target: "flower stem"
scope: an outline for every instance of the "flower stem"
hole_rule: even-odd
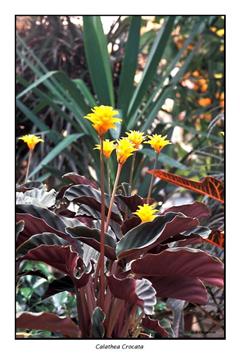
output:
[[[111,184],[110,173],[109,158],[107,161],[107,171],[108,185],[108,193],[110,196],[111,192]]]
[[[120,175],[122,167],[122,164],[119,163],[118,166],[115,180],[113,189],[111,198],[108,212],[107,219],[105,226],[105,231],[106,233],[109,225],[112,209],[113,204],[116,191]]]
[[[101,200],[101,221],[100,242],[100,254],[98,262],[99,267],[100,279],[100,299],[99,304],[103,311],[104,309],[104,290],[105,286],[104,271],[104,258],[105,236],[105,204],[104,183],[104,171],[103,150],[103,137],[100,137],[100,147],[101,145],[100,154],[100,178]],[[95,275],[98,276],[98,274]]]
[[[131,192],[133,189],[133,175],[135,164],[136,154],[136,150],[133,155],[131,167],[130,176],[129,183],[131,187]]]
[[[149,204],[149,201],[151,197],[152,190],[154,179],[154,175],[151,175],[151,179],[149,188],[147,198],[147,204]],[[156,169],[157,161],[158,153],[156,152],[155,156],[154,165],[153,169]]]
[[[29,170],[32,158],[32,154],[33,150],[30,149],[29,151],[29,155],[28,160],[26,173],[25,180],[25,184],[27,182],[29,173]]]

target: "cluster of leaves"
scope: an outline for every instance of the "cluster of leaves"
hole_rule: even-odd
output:
[[[222,175],[223,163],[223,138],[218,135],[223,128],[221,97],[224,90],[223,63],[223,37],[219,36],[217,31],[224,27],[224,19],[219,16],[156,16],[150,20],[140,16],[118,17],[108,33],[104,34],[100,16],[83,16],[79,25],[74,25],[72,17],[56,16],[44,16],[25,19],[30,24],[18,25],[17,40],[17,136],[30,131],[31,127],[46,136],[46,144],[39,150],[34,162],[35,167],[30,175],[41,181],[54,176],[60,182],[61,174],[70,170],[93,177],[92,170],[99,176],[96,151],[92,151],[92,147],[97,141],[97,137],[90,126],[82,122],[81,117],[87,114],[94,105],[107,104],[116,107],[124,118],[124,122],[116,132],[111,131],[109,138],[117,138],[128,130],[132,129],[167,134],[170,139],[177,126],[180,130],[185,144],[179,142],[169,147],[159,156],[158,167],[163,164],[172,172],[182,173],[183,176],[199,178],[208,174]],[[145,195],[151,178],[142,171],[142,166],[149,166],[153,157],[150,149],[145,148],[137,153],[136,163],[139,167],[134,173],[135,185],[141,195]],[[18,171],[25,168],[22,159],[27,151],[20,147],[17,154]],[[158,182],[153,191],[156,196],[165,184]],[[197,102],[201,98],[209,100],[210,104],[203,106]],[[168,99],[175,103],[170,111],[166,104]],[[115,171],[116,163],[111,157],[111,171]],[[127,181],[127,175],[122,173],[122,181]],[[168,187],[165,198],[174,188]],[[215,152],[220,148],[222,152],[221,156]],[[207,119],[205,114],[212,115]]]
[[[72,338],[136,338],[157,336],[164,337],[178,336],[179,322],[173,323],[173,329],[167,321],[159,322],[154,316],[157,299],[168,300],[169,307],[177,311],[187,302],[194,304],[205,304],[209,301],[206,287],[222,287],[224,275],[222,262],[210,253],[191,246],[196,243],[204,243],[213,231],[201,223],[209,217],[210,211],[206,205],[199,202],[170,208],[159,213],[152,222],[143,223],[134,213],[139,205],[143,205],[146,200],[139,195],[128,194],[129,187],[125,184],[120,186],[113,206],[109,227],[105,235],[105,299],[103,308],[99,307],[99,294],[97,262],[100,250],[100,215],[101,205],[100,190],[95,182],[75,173],[69,173],[63,176],[65,184],[58,192],[46,191],[44,185],[38,182],[31,182],[17,187],[17,204],[16,208],[17,230],[17,271],[19,303],[16,324],[20,336],[33,337],[45,336]],[[60,302],[60,307],[46,306],[63,293],[71,299],[67,306]],[[31,290],[31,281],[37,277],[40,288],[38,292]],[[110,198],[106,193],[105,200],[107,214]],[[212,197],[216,196],[216,191],[209,189],[208,194]],[[222,192],[218,187],[218,196]]]

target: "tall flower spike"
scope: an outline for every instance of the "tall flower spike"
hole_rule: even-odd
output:
[[[116,147],[117,160],[120,165],[124,164],[128,157],[130,157],[133,153],[133,152],[137,150],[134,146],[134,144],[127,138],[125,137],[118,140]]]
[[[153,205],[145,204],[142,206],[138,206],[138,210],[132,214],[135,214],[140,218],[142,222],[150,222],[154,220],[157,216],[158,215],[154,215],[159,211],[156,209],[155,210]]]
[[[103,141],[103,153],[106,158],[109,159],[113,150],[117,147],[116,146],[114,142],[115,141],[109,141],[109,139],[107,139]],[[100,150],[101,148],[100,144],[96,144],[95,150],[96,149]]]
[[[129,140],[133,143],[135,148],[138,149],[139,149],[140,144],[144,141],[145,137],[143,132],[132,130],[134,131],[130,130],[131,131],[126,133]]]
[[[23,136],[18,138],[19,140],[23,140],[27,145],[29,149],[29,150],[33,151],[36,145],[40,142],[44,142],[44,140],[43,139],[36,136],[37,135],[30,134],[29,135],[25,135]]]
[[[106,106],[102,105],[100,106],[96,106],[92,109],[92,113],[87,114],[84,118],[88,119],[92,123],[94,128],[97,132],[100,137],[103,137],[105,133],[107,133],[108,130],[112,128],[116,129],[116,123],[121,121],[123,120],[119,118],[115,118],[115,116],[119,113],[118,111],[113,109],[111,106]]]
[[[162,149],[163,148],[167,145],[172,143],[170,141],[165,138],[168,136],[164,136],[155,134],[151,136],[149,134],[148,136],[149,140],[143,143],[150,144],[153,149],[154,149],[157,154],[159,154]]]

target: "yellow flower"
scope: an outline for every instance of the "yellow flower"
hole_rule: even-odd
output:
[[[128,157],[130,157],[136,149],[134,146],[134,144],[127,138],[125,137],[118,140],[116,147],[117,160],[119,164],[124,164]]]
[[[126,133],[128,137],[129,140],[133,143],[135,148],[138,149],[139,149],[140,144],[142,143],[145,138],[144,133],[142,132],[137,131],[133,130],[134,131],[130,130],[131,131]]]
[[[84,117],[92,122],[94,128],[97,132],[99,136],[103,136],[108,130],[112,128],[116,129],[115,123],[120,122],[123,120],[119,118],[114,118],[118,113],[118,111],[113,109],[111,106],[106,106],[102,105],[100,106],[95,106],[92,110],[93,113],[90,113]]]
[[[170,141],[165,138],[168,136],[163,136],[155,134],[151,136],[148,135],[149,140],[144,143],[150,144],[153,149],[159,154],[162,149],[163,148],[167,145],[172,143]]]
[[[17,139],[22,140],[28,145],[29,150],[33,151],[37,143],[38,144],[40,142],[44,142],[44,140],[40,138],[35,135],[29,134],[30,135],[25,135]]]
[[[140,218],[142,222],[150,222],[154,220],[157,216],[158,215],[154,215],[159,211],[156,209],[155,210],[153,205],[145,204],[142,206],[138,206],[138,210],[132,214],[135,214]]]
[[[110,156],[112,152],[116,147],[116,144],[115,146],[114,141],[109,141],[109,139],[107,139],[103,141],[103,153],[104,155],[107,159],[111,157]],[[96,144],[95,150],[96,149],[100,150],[101,149],[101,145],[100,144]]]

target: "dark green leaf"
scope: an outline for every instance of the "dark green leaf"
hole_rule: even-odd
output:
[[[88,67],[93,85],[96,93],[101,104],[109,105],[114,106],[114,96],[112,79],[112,75],[109,56],[107,48],[107,43],[106,38],[103,31],[101,20],[99,16],[83,16],[84,30],[83,32],[84,36],[84,47],[87,59]]]

